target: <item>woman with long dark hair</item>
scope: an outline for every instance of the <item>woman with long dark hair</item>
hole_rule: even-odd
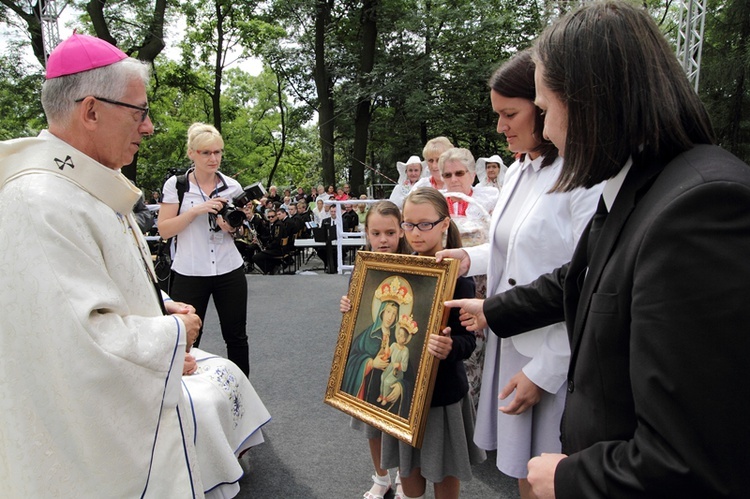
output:
[[[498,294],[518,284],[524,284],[570,260],[581,233],[594,212],[602,188],[580,189],[565,193],[548,193],[558,180],[563,164],[553,143],[543,138],[543,119],[541,111],[534,105],[534,64],[529,50],[520,53],[498,68],[489,80],[491,103],[498,117],[497,131],[505,136],[510,150],[520,157],[510,166],[490,223],[490,243],[443,253],[467,261],[469,275],[488,274],[487,297]],[[532,497],[526,478],[528,459],[544,452],[560,452],[560,422],[566,394],[565,380],[570,352],[564,324],[558,323],[508,339],[499,339],[496,334],[488,334],[474,440],[482,449],[497,450],[497,467],[504,473],[518,479],[522,499]]]
[[[528,479],[537,498],[747,497],[747,471],[750,467],[750,412],[742,394],[750,393],[750,366],[747,362],[750,282],[750,167],[714,144],[714,136],[708,115],[659,28],[646,10],[623,1],[589,3],[547,28],[535,44],[536,104],[546,112],[544,134],[556,145],[566,161],[554,192],[564,192],[606,181],[600,203],[569,264],[475,306],[475,302],[458,301],[463,320],[476,328],[486,323],[504,338],[566,318],[572,353],[566,381],[567,397],[561,428],[562,451],[533,458],[528,462]]]

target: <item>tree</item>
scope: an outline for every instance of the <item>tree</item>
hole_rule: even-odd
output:
[[[334,161],[334,129],[335,123],[334,118],[333,79],[326,56],[326,37],[331,21],[331,13],[335,0],[315,0],[315,11],[314,52],[315,56],[314,67],[314,78],[318,100],[319,127],[323,180],[326,185],[334,183],[335,172]]]
[[[44,43],[43,45],[42,30],[40,20],[46,4],[46,0],[39,0],[35,3],[19,0],[0,0],[0,5],[2,5],[15,14],[21,21],[25,32],[29,39],[35,56],[43,68],[45,66]],[[15,22],[7,12],[3,12],[2,18],[4,22],[11,24]]]
[[[359,70],[357,86],[360,92],[356,106],[354,121],[354,133],[352,159],[352,165],[348,181],[353,185],[352,193],[358,194],[364,193],[364,165],[367,159],[367,150],[369,135],[369,128],[372,116],[371,111],[372,74],[375,61],[378,29],[377,24],[377,13],[380,4],[380,0],[363,0],[361,11],[361,42]]]
[[[222,115],[221,102],[222,84],[224,71],[237,51],[241,50],[238,20],[243,13],[237,12],[245,9],[234,9],[232,3],[222,0],[215,0],[211,2],[184,2],[181,7],[185,18],[186,25],[185,38],[179,43],[182,52],[183,78],[179,83],[205,93],[212,101],[212,123],[220,132],[222,129]],[[211,69],[207,71],[193,71],[198,68]],[[198,72],[202,73],[203,79],[196,76]]]
[[[224,88],[221,98],[225,152],[222,163],[222,171],[246,185],[259,181],[268,186],[274,176],[291,185],[299,185],[317,173],[318,164],[315,160],[315,147],[310,141],[310,129],[303,124],[310,119],[308,115],[293,108],[283,88],[279,87],[279,78],[267,67],[257,76],[253,76],[237,67],[225,71]],[[181,63],[159,59],[156,77],[159,84],[154,87],[150,102],[156,127],[155,135],[143,142],[139,172],[141,185],[151,190],[159,188],[168,176],[189,167],[186,148],[186,133],[191,123],[209,121],[213,111],[213,100],[204,92],[185,86],[166,84],[176,80],[184,69]],[[196,71],[195,78],[207,80],[209,72],[207,68]]]
[[[12,50],[6,55],[0,56],[0,114],[3,118],[0,122],[0,140],[6,140],[18,137],[37,135],[40,130],[45,127],[45,117],[42,109],[38,91],[43,81],[43,77],[38,70],[34,70],[21,59],[22,50]]]
[[[89,0],[85,5],[85,10],[89,17],[96,36],[120,48],[128,55],[153,64],[157,56],[165,49],[164,36],[165,17],[167,10],[167,0],[154,0],[153,9],[149,7],[151,2],[143,0],[128,1],[116,0]]]
[[[707,12],[700,83],[700,94],[710,112],[720,144],[750,164],[750,4],[745,0],[712,0],[711,8]]]

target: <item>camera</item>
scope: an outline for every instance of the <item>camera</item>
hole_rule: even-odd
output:
[[[235,228],[241,226],[246,218],[245,214],[242,210],[247,204],[264,196],[266,192],[261,183],[259,182],[244,188],[242,193],[233,198],[232,202],[224,204],[218,213],[231,227]]]
[[[177,176],[186,174],[187,170],[186,168],[178,168],[172,167],[167,170],[162,183],[166,182],[169,178],[173,176]]]

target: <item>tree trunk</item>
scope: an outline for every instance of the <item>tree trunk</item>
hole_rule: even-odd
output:
[[[158,0],[155,4],[153,20],[141,44],[137,46],[121,49],[128,54],[137,54],[138,59],[152,64],[156,58],[165,46],[163,32],[166,0]],[[97,37],[117,46],[117,42],[110,31],[103,12],[107,0],[90,0],[86,5],[86,10],[91,18]],[[138,154],[136,153],[132,162],[121,169],[122,173],[136,184]]]
[[[283,81],[281,76],[275,72],[277,85],[277,98],[280,114],[281,136],[281,143],[279,148],[275,151],[274,164],[269,175],[267,186],[273,185],[273,178],[278,167],[285,150],[287,130],[286,127],[286,116],[285,103],[283,89]]]
[[[315,18],[315,59],[314,78],[318,97],[319,133],[321,153],[323,181],[325,185],[335,184],[334,145],[334,103],[332,93],[333,82],[326,63],[325,45],[326,33],[330,20],[330,16],[334,0],[317,0]]]
[[[371,110],[371,80],[370,76],[373,69],[376,51],[377,31],[377,11],[379,4],[379,0],[365,0],[362,7],[362,42],[360,56],[360,70],[359,85],[361,92],[356,109],[353,149],[353,162],[350,172],[349,180],[352,187],[352,192],[358,195],[367,191],[364,182],[364,166],[366,159],[370,124],[372,115]]]
[[[425,48],[423,57],[429,61],[432,57],[432,34],[428,28],[425,32],[425,37],[424,44]],[[420,136],[422,144],[425,144],[431,137],[428,136],[428,124],[426,120],[421,120],[419,125]],[[423,90],[427,96],[432,95],[431,82],[431,71],[428,71],[427,76],[423,80]],[[429,0],[425,4],[426,16],[431,16],[432,4]]]
[[[726,145],[728,149],[737,155],[742,156],[742,134],[743,102],[746,98],[746,66],[742,61],[747,61],[750,56],[750,14],[750,9],[744,8],[738,3],[737,8],[740,14],[737,18],[739,22],[738,30],[739,34],[736,44],[738,52],[735,57],[738,63],[735,67],[736,74],[734,78],[734,91],[731,98],[730,115],[727,137],[728,141]]]
[[[31,5],[32,12],[28,13],[21,7],[17,3],[10,0],[0,0],[0,4],[3,5],[12,11],[22,19],[26,25],[27,33],[31,42],[32,48],[34,55],[44,69],[45,65],[45,59],[44,46],[42,32],[42,26],[39,20],[42,16],[46,4],[46,0],[38,0],[35,4]],[[3,21],[7,23],[7,16]]]
[[[221,2],[218,0],[215,3],[216,18],[217,26],[217,42],[215,58],[214,79],[214,85],[212,94],[213,120],[214,127],[221,133],[222,118],[221,109],[221,88],[223,76],[224,35],[224,26],[225,14],[222,10]]]

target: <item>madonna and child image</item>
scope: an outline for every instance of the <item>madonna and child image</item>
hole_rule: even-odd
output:
[[[412,395],[426,337],[424,327],[429,321],[430,308],[435,289],[436,279],[428,276],[410,275],[406,277],[379,270],[371,270],[365,279],[361,303],[356,319],[352,341],[344,371],[341,390],[379,408],[408,419],[411,408]]]

